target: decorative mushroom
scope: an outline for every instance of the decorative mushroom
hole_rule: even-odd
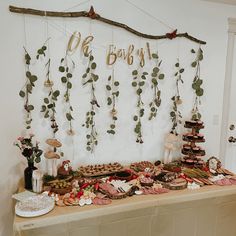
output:
[[[47,160],[47,174],[56,177],[57,175],[57,159],[60,159],[60,155],[61,154],[57,153],[57,148],[61,147],[63,145],[56,139],[48,139],[47,138],[46,143],[54,149],[52,150],[46,151],[44,155]]]

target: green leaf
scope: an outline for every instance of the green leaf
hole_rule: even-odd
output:
[[[72,74],[71,73],[67,73],[66,77],[67,75],[67,78],[72,78]]]
[[[136,87],[137,86],[137,82],[133,81],[132,84],[133,87]]]
[[[140,88],[138,88],[136,92],[139,96],[142,92],[142,89]]]
[[[141,86],[141,87],[145,85],[145,83],[146,82],[143,81],[139,82],[139,86]]]
[[[26,77],[29,78],[31,77],[31,72],[29,71],[26,72]]]
[[[83,74],[82,78],[86,78],[87,77],[87,73]]]
[[[53,96],[56,97],[58,97],[60,95],[60,91],[58,90],[57,90],[53,92]]]
[[[91,151],[92,150],[90,146],[87,146],[86,149],[87,151]]]
[[[119,82],[117,81],[115,81],[114,84],[115,86],[119,86]]]
[[[154,73],[158,73],[160,70],[158,67],[154,67],[153,70]]]
[[[49,111],[46,111],[44,115],[44,118],[49,118]]]
[[[27,84],[26,88],[27,90],[27,92],[32,93],[32,85],[31,84]]]
[[[38,54],[41,54],[39,55],[44,54],[44,51],[41,49],[40,49],[36,52],[38,52]]]
[[[72,88],[72,83],[71,82],[67,82],[67,88],[70,89]]]
[[[92,70],[93,69],[96,69],[97,65],[94,61],[91,65]]]
[[[196,91],[196,95],[199,96],[203,96],[204,90],[202,88],[198,88]]]
[[[49,99],[48,98],[44,98],[44,102],[45,104],[49,104]]]
[[[157,77],[161,80],[164,79],[164,74],[161,74]]]
[[[179,63],[177,63],[176,62],[175,67],[179,67]]]
[[[89,73],[90,72],[90,68],[89,67],[86,69],[86,73]]]
[[[67,82],[67,78],[63,76],[62,78],[61,76],[61,81],[62,83],[66,83]]]
[[[179,72],[182,73],[184,72],[184,69],[182,67]]]
[[[192,62],[191,66],[194,67],[196,67],[197,63],[195,60],[194,62]]]
[[[173,117],[175,117],[175,112],[171,111],[173,112],[170,112],[170,116]]]
[[[23,98],[25,97],[25,92],[21,90],[19,93],[19,96]]]
[[[112,77],[110,75],[108,78],[108,81],[110,81]]]
[[[66,113],[66,117],[68,121],[71,121],[73,118],[71,114],[72,113]]]
[[[154,78],[152,78],[152,83],[155,85],[159,84],[158,83],[156,79]]]
[[[111,97],[108,97],[107,100],[107,105],[111,105],[112,104],[112,100]]]
[[[133,76],[138,75],[138,71],[136,70],[135,69],[132,73]]]
[[[158,54],[154,53],[152,55],[153,60],[154,59],[158,59]]]
[[[61,66],[59,68],[60,73],[61,72],[65,72],[65,67]]]
[[[90,54],[89,60],[92,61],[94,60],[94,57],[91,55]]]
[[[195,50],[193,49],[191,49],[191,53],[195,53]]]
[[[116,97],[120,96],[119,95],[119,91],[118,91],[115,93]]]
[[[138,120],[138,116],[136,114],[133,118],[134,121],[137,121]]]
[[[40,156],[36,156],[35,160],[33,160],[37,163],[39,163],[41,160]]]
[[[50,109],[53,108],[53,104],[49,104],[46,106]]]
[[[202,85],[203,81],[204,80],[199,79],[195,82],[197,86],[198,86]]]
[[[148,72],[143,72],[143,75],[148,75]]]
[[[154,108],[153,106],[151,109],[152,112],[155,112],[156,110],[155,106]]]
[[[27,109],[30,111],[34,110],[34,106],[33,105],[29,105],[28,104]]]
[[[45,51],[47,48],[46,46],[43,46],[42,49],[43,50]]]
[[[42,105],[41,110],[41,112],[45,112],[46,110],[46,106],[44,105]]]
[[[29,79],[31,83],[35,83],[33,82],[37,81],[38,78],[36,77],[38,76],[32,75]]]
[[[110,85],[106,85],[106,89],[109,91],[111,91],[111,86]]]
[[[87,134],[89,135],[86,135],[86,138],[89,139],[91,138],[91,135]]]
[[[204,60],[203,59],[203,54],[201,54],[203,53],[199,54],[198,59],[200,61]]]
[[[110,127],[111,129],[115,129],[115,125],[113,124],[111,124]]]

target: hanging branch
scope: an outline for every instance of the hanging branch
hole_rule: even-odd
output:
[[[25,54],[25,58],[24,56],[25,61],[26,73],[26,82],[24,86],[20,91],[19,93],[20,97],[24,98],[25,99],[24,108],[26,112],[26,118],[25,122],[26,126],[26,129],[30,129],[31,128],[32,118],[31,113],[34,109],[34,107],[32,104],[31,105],[29,100],[31,93],[32,95],[33,87],[35,87],[35,83],[37,80],[38,79],[36,75],[34,75],[31,71],[30,64],[31,66],[31,58],[25,47],[24,46]]]
[[[192,87],[194,91],[195,95],[194,103],[192,111],[192,120],[199,120],[201,119],[201,115],[199,111],[199,106],[201,103],[200,97],[201,99],[202,95],[203,97],[204,91],[202,87],[201,88],[203,81],[200,77],[200,61],[204,60],[203,59],[203,52],[201,48],[199,46],[199,48],[196,52],[193,48],[191,51],[192,53],[196,55],[196,57],[194,61],[192,62],[191,66],[196,70],[194,78],[192,83]]]
[[[110,125],[110,129],[107,130],[107,133],[112,134],[114,135],[116,132],[115,130],[116,126],[117,114],[116,105],[116,101],[119,95],[119,82],[114,80],[114,72],[113,75],[108,77],[108,82],[106,86],[106,89],[108,93],[107,101],[107,105],[110,107],[111,107],[110,113],[112,118],[112,122]]]
[[[135,132],[137,137],[136,142],[142,144],[143,142],[142,123],[142,118],[144,115],[144,104],[142,100],[143,86],[145,85],[146,77],[149,74],[146,72],[142,72],[142,75],[139,74],[138,70],[135,70],[132,72],[133,78],[132,86],[136,89],[137,98],[137,102],[136,107],[137,105],[138,112],[135,116],[134,114],[133,120],[137,123],[136,124],[134,131]]]
[[[175,78],[176,82],[175,83],[176,87],[176,91],[175,96],[174,95],[171,99],[173,103],[172,110],[170,113],[170,116],[172,123],[171,133],[173,133],[178,136],[177,127],[178,129],[178,125],[182,124],[182,115],[177,106],[182,104],[182,100],[180,95],[179,84],[179,83],[183,83],[182,76],[183,71],[184,73],[184,69],[180,67],[179,61],[179,59],[175,65],[176,69]]]
[[[103,17],[96,13],[95,12],[93,7],[91,6],[90,10],[89,12],[85,11],[75,12],[63,12],[45,11],[27,8],[22,8],[13,6],[9,6],[9,11],[11,12],[23,14],[27,14],[41,16],[46,17],[44,16],[51,17],[68,17],[75,18],[84,17],[88,17],[95,20],[103,22],[110,25],[125,29],[125,30],[138,36],[143,38],[160,40],[161,39],[172,39],[176,38],[183,37],[199,44],[206,44],[206,42],[198,39],[192,36],[187,33],[178,33],[177,35],[177,30],[174,31],[170,33],[168,33],[164,35],[151,35],[140,32],[130,27],[125,24],[108,19]]]
[[[72,74],[75,67],[75,65],[74,61],[70,59],[67,52],[66,53],[65,57],[61,59],[61,64],[58,69],[63,75],[61,78],[61,82],[66,85],[66,90],[64,94],[64,99],[68,106],[66,114],[66,118],[69,123],[69,126],[68,135],[74,135],[74,131],[72,125],[72,120],[74,119],[72,115],[73,109],[70,99],[70,91],[72,88],[72,84],[71,79],[73,76],[73,74]]]
[[[89,132],[86,136],[87,140],[87,145],[86,150],[89,151],[93,152],[95,147],[98,143],[98,142],[97,138],[98,134],[96,130],[96,123],[94,117],[96,114],[96,109],[94,108],[100,108],[100,106],[95,95],[95,84],[99,78],[98,74],[93,73],[97,66],[96,62],[94,61],[94,57],[92,54],[88,55],[89,54],[84,54],[84,56],[88,58],[88,66],[86,70],[86,72],[82,77],[84,80],[83,85],[85,85],[89,84],[90,86],[91,94],[91,98],[90,102],[91,106],[89,111],[86,114],[86,119],[85,124],[82,124],[89,130],[91,130]]]
[[[162,72],[161,74],[160,68],[162,61],[163,60],[159,60],[159,58],[158,53],[154,53],[153,52],[152,57],[155,61],[155,67],[153,68],[151,76],[152,76],[151,84],[151,88],[153,91],[153,96],[152,100],[149,104],[150,109],[149,120],[151,120],[156,117],[158,108],[160,107],[161,103],[161,91],[159,88],[158,84],[158,80],[163,80],[165,76]]]
[[[54,92],[53,86],[53,82],[54,81],[50,80],[50,65],[51,61],[49,57],[48,61],[45,66],[47,69],[46,79],[44,83],[45,88],[49,88],[49,91],[48,96],[44,98],[44,105],[42,105],[41,110],[44,114],[44,118],[46,119],[50,119],[51,123],[51,127],[53,131],[54,137],[55,135],[55,134],[58,130],[58,126],[56,120],[55,113],[56,115],[56,103],[57,99],[60,94],[60,92],[59,90],[55,90]]]

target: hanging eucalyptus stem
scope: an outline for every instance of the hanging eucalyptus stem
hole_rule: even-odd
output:
[[[31,71],[31,57],[27,51],[25,47],[24,48],[25,53],[24,57],[25,61],[26,81],[25,84],[19,93],[20,97],[24,98],[25,100],[24,105],[24,109],[26,112],[26,117],[25,121],[26,129],[30,129],[31,127],[32,120],[32,116],[31,112],[34,110],[34,106],[30,103],[30,95],[31,95],[33,91],[33,87],[35,87],[35,83],[37,80],[38,79],[36,75],[34,75]]]
[[[90,54],[84,54],[84,56],[88,58],[88,65],[85,72],[82,77],[83,79],[83,85],[89,85],[90,87],[91,98],[90,103],[90,109],[86,114],[86,119],[85,124],[83,124],[88,130],[88,132],[86,136],[87,141],[86,144],[86,150],[92,152],[93,152],[95,147],[98,143],[98,142],[97,138],[98,134],[96,130],[96,121],[95,123],[96,108],[100,108],[100,106],[98,103],[95,93],[95,89],[96,89],[95,85],[97,81],[100,77],[94,72],[97,66],[96,62],[94,61],[94,57],[91,52]]]
[[[142,144],[143,142],[143,136],[142,123],[142,119],[144,115],[145,110],[144,107],[144,103],[142,100],[143,87],[144,87],[146,80],[146,76],[149,74],[146,72],[142,72],[141,76],[138,70],[135,70],[132,72],[133,78],[132,86],[135,88],[137,96],[137,102],[136,106],[138,111],[136,112],[138,113],[133,116],[133,119],[136,123],[134,131],[136,135],[136,142]]]
[[[203,52],[200,46],[199,48],[196,52],[193,48],[191,51],[196,56],[194,61],[193,61],[191,65],[194,69],[195,67],[195,75],[192,83],[192,87],[194,91],[195,95],[194,104],[192,110],[192,120],[200,120],[201,118],[201,114],[199,110],[199,105],[201,105],[201,97],[202,97],[204,93],[204,89],[201,87],[203,83],[203,80],[201,79],[200,70],[200,61],[204,60],[203,59]]]
[[[182,115],[178,107],[178,105],[180,105],[182,104],[182,100],[180,95],[179,84],[180,83],[184,83],[183,79],[182,78],[182,74],[184,71],[184,69],[180,67],[179,60],[180,59],[177,59],[177,63],[175,64],[176,70],[174,77],[175,75],[175,80],[176,92],[174,96],[171,99],[173,103],[172,106],[172,110],[170,113],[170,118],[172,122],[172,123],[171,133],[178,135],[177,129],[178,131],[178,125],[182,124]]]
[[[51,129],[52,127],[54,138],[55,136],[55,135],[58,130],[58,126],[56,120],[56,115],[55,117],[56,111],[56,103],[57,99],[60,94],[60,92],[59,90],[55,90],[54,92],[53,86],[53,82],[50,78],[50,68],[51,62],[50,58],[49,58],[45,66],[47,68],[46,79],[44,83],[45,88],[49,88],[49,92],[47,96],[47,97],[44,98],[44,103],[41,108],[41,112],[45,113],[44,114],[44,118],[46,119],[50,119],[51,123]]]
[[[67,105],[67,107],[66,118],[69,124],[69,128],[67,132],[69,136],[70,135],[74,135],[74,132],[72,124],[73,116],[72,117],[73,108],[71,104],[70,95],[72,87],[72,83],[71,80],[73,76],[73,72],[75,67],[75,63],[74,62],[69,56],[67,50],[66,53],[65,57],[61,59],[61,63],[58,69],[63,74],[61,78],[61,82],[65,85],[66,89],[64,94],[64,98]]]
[[[162,62],[163,61],[159,59],[158,53],[154,53],[153,52],[152,57],[155,62],[155,67],[153,68],[151,76],[152,76],[151,82],[151,86],[153,94],[153,96],[152,100],[149,104],[150,109],[149,120],[151,120],[155,118],[157,114],[158,108],[160,107],[161,103],[161,91],[159,88],[158,80],[163,80],[165,76],[163,73],[161,73],[160,67]]]
[[[106,88],[108,95],[107,100],[107,104],[110,108],[110,112],[112,120],[112,124],[111,122],[110,127],[107,131],[108,134],[113,134],[113,136],[116,132],[115,128],[116,128],[117,114],[116,104],[117,98],[118,98],[120,93],[119,92],[119,85],[120,85],[119,81],[115,81],[114,76],[114,70],[113,68],[112,75],[109,76],[108,79],[107,83]]]

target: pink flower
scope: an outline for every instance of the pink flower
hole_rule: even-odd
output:
[[[22,141],[24,140],[24,137],[21,136],[17,138],[17,140]]]

